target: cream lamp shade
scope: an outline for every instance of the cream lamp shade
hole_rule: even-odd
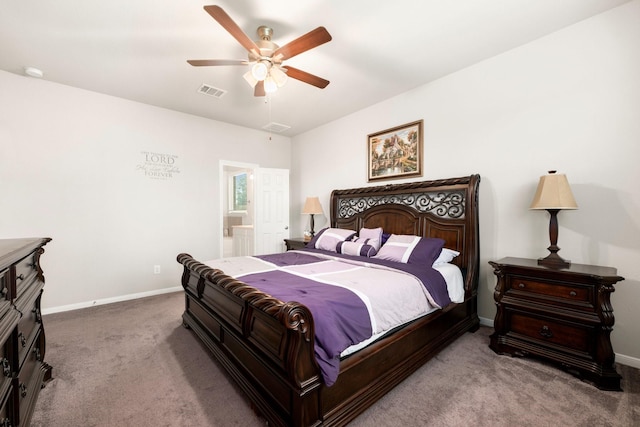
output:
[[[321,205],[318,197],[307,197],[302,211],[302,214],[322,214],[323,212],[322,207]]]
[[[562,210],[569,209],[577,209],[578,207],[573,195],[565,174],[556,174],[555,171],[549,171],[548,175],[541,176],[539,182],[534,198],[529,209],[558,209]]]
[[[578,208],[565,174],[556,174],[556,171],[549,171],[548,175],[540,177],[539,183],[533,200],[529,209],[544,209],[548,211],[550,215],[549,235],[551,245],[547,248],[551,253],[546,257],[538,260],[538,264],[552,268],[567,268],[571,265],[570,261],[561,258],[557,253],[560,249],[557,245],[558,231],[558,226],[557,215],[560,210]]]
[[[312,238],[315,234],[314,229],[314,215],[323,213],[322,207],[318,197],[306,197],[305,203],[303,207],[302,214],[310,214],[310,234]]]

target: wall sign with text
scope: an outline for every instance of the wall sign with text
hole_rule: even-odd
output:
[[[164,180],[173,178],[175,174],[181,173],[177,165],[178,156],[176,155],[142,151],[141,153],[142,157],[142,162],[137,165],[136,170],[142,171],[145,176],[152,179],[157,179]]]

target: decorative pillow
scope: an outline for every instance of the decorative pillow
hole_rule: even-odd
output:
[[[376,252],[379,250],[382,244],[382,239],[383,229],[380,227],[375,229],[361,228],[358,238],[356,242],[362,243],[370,245],[374,247]]]
[[[417,236],[407,235],[394,235],[392,234],[384,245],[380,249],[375,257],[376,258],[411,264],[421,264],[431,266],[438,257],[444,244],[444,240],[437,238],[425,238]]]
[[[328,250],[326,251],[336,252],[337,244],[340,242],[351,239],[356,233],[355,231],[336,228],[326,228],[321,231],[308,245],[317,249]],[[313,242],[313,247],[310,243]]]
[[[391,233],[384,233],[383,231],[381,239],[381,246],[384,245],[391,235]]]
[[[434,263],[434,265],[439,264],[449,263],[456,257],[460,254],[458,251],[456,251],[446,248],[442,248],[440,254]]]
[[[376,255],[376,249],[371,245],[362,243],[355,241],[344,241],[338,243],[336,247],[336,252],[342,254],[360,256],[371,257]]]

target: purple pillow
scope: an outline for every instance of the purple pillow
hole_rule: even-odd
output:
[[[311,239],[307,244],[306,246],[310,248],[315,248],[315,244],[316,242],[319,238],[328,228],[327,226],[316,233],[314,235]]]
[[[380,249],[375,257],[376,258],[411,264],[419,264],[431,266],[438,257],[445,243],[444,239],[434,238],[427,238],[409,235],[391,235],[387,241]]]
[[[392,234],[390,233],[384,233],[383,231],[381,239],[381,245],[384,245],[389,238]]]
[[[368,244],[360,243],[356,241],[344,241],[338,243],[336,247],[336,252],[342,254],[359,256],[370,257],[376,255],[376,249],[372,246]]]

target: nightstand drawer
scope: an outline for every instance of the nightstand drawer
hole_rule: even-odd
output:
[[[518,293],[523,297],[532,298],[544,301],[551,304],[555,303],[564,305],[568,304],[583,308],[594,308],[594,302],[593,287],[586,287],[575,285],[568,283],[560,283],[548,282],[515,275],[508,277],[507,284],[506,294],[514,293]]]
[[[511,313],[510,318],[511,330],[513,333],[523,335],[530,338],[547,343],[552,343],[556,345],[586,353],[590,350],[589,339],[590,330],[587,328],[566,324],[553,319],[541,318],[522,313]]]

